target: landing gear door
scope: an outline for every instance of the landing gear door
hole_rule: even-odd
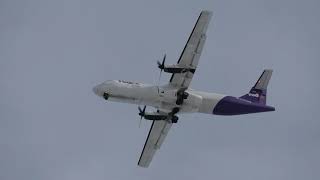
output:
[[[188,96],[186,100],[185,98],[181,111],[190,112],[198,112],[199,109],[202,103],[202,97],[198,95],[188,92],[189,95]]]

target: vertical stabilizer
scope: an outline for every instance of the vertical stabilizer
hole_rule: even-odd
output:
[[[242,96],[240,98],[253,102],[253,103],[266,104],[267,88],[269,82],[272,75],[273,70],[269,69],[265,69],[267,70],[264,70],[257,82],[255,84],[251,89],[249,93]]]

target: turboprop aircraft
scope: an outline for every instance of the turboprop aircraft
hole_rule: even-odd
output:
[[[271,111],[275,111],[274,107],[266,105],[267,87],[272,74],[272,70],[264,70],[261,76],[248,93],[240,97],[235,97],[226,95],[199,91],[189,88],[192,79],[197,67],[199,60],[206,38],[206,31],[212,15],[211,11],[202,11],[176,65],[165,65],[166,56],[164,56],[162,63],[158,61],[158,67],[160,70],[160,77],[162,71],[172,74],[169,83],[164,85],[151,85],[140,83],[121,80],[109,80],[98,85],[93,88],[94,93],[106,100],[111,101],[144,105],[144,108],[138,107],[140,117],[152,121],[152,124],[147,139],[145,143],[139,160],[138,165],[142,167],[148,167],[157,149],[159,149],[172,125],[178,122],[178,115],[184,113],[203,113],[219,115],[238,115]],[[150,112],[146,112],[146,106],[154,107],[156,111]]]

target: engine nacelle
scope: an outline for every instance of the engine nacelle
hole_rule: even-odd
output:
[[[152,113],[145,113],[143,117],[145,118],[143,119],[150,120],[165,120],[169,117],[166,115],[164,115]]]
[[[184,73],[189,72],[193,73],[195,72],[195,68],[191,67],[182,67],[178,65],[174,64],[175,65],[167,65],[163,67],[164,72],[171,73]]]

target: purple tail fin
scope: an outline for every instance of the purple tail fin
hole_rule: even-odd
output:
[[[250,101],[254,103],[257,103],[265,105],[266,104],[267,88],[268,84],[272,74],[273,70],[267,69],[268,70],[264,70],[260,77],[253,87],[251,89],[249,93],[242,96],[240,98]]]

